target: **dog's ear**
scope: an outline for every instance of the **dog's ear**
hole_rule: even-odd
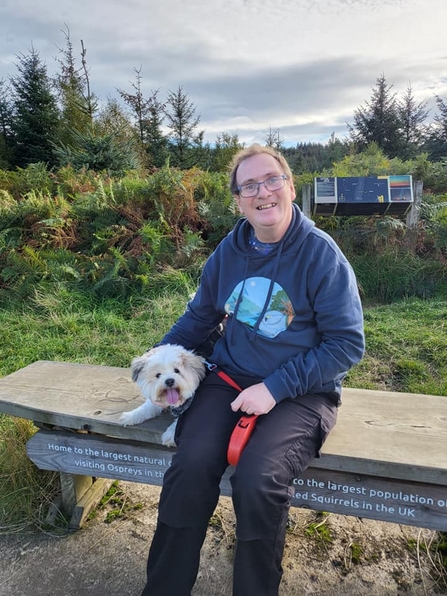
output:
[[[205,374],[205,367],[203,358],[189,351],[184,351],[181,355],[182,364],[194,372],[200,380],[204,378]]]
[[[131,369],[132,381],[136,383],[137,382],[140,375],[144,368],[147,358],[147,357],[143,355],[144,356],[137,357],[133,359],[131,365]]]

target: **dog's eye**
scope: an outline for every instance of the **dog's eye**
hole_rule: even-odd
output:
[[[157,379],[161,377],[161,373],[157,373],[156,376]]]
[[[180,374],[180,370],[177,368],[175,368],[174,371],[176,374]]]

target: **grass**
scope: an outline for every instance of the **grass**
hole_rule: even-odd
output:
[[[27,529],[37,526],[44,528],[46,515],[53,494],[58,487],[58,477],[54,472],[41,471],[26,457],[25,446],[28,439],[35,433],[36,429],[31,421],[19,419],[14,419],[5,415],[0,415],[0,534],[7,533],[22,532]]]
[[[306,536],[315,538],[319,540],[324,547],[329,546],[333,541],[333,536],[332,531],[329,525],[327,524],[330,514],[322,512],[316,514],[316,520],[308,525],[305,531]]]
[[[447,395],[447,302],[439,299],[424,300],[412,298],[400,301],[390,305],[369,307],[365,309],[366,354],[362,362],[349,373],[346,384],[353,387],[438,395]]]
[[[363,552],[362,548],[359,544],[352,542],[349,545],[349,559],[352,564],[356,565],[360,563]]]
[[[93,519],[99,511],[107,509],[104,522],[109,524],[118,519],[127,519],[132,516],[133,512],[143,509],[143,504],[139,502],[137,503],[133,503],[129,502],[128,498],[124,491],[120,487],[119,482],[115,481],[101,500],[97,508],[92,511],[88,519]]]
[[[160,339],[174,321],[184,310],[187,297],[178,294],[162,295],[156,300],[148,298],[123,302],[112,300],[101,302],[82,295],[68,295],[64,292],[54,295],[46,296],[36,292],[33,300],[26,304],[19,302],[0,305],[0,376],[4,376],[37,360],[52,360],[125,367],[129,365],[132,357],[143,352]]]

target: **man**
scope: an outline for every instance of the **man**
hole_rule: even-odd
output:
[[[283,156],[270,148],[254,145],[240,152],[234,157],[230,187],[243,217],[206,262],[197,293],[184,314],[160,342],[183,345],[187,349],[197,349],[213,328],[227,315],[225,335],[215,344],[211,360],[243,389],[239,392],[213,371],[200,384],[191,406],[179,419],[176,437],[178,449],[166,474],[160,500],[158,524],[150,550],[147,567],[148,577],[143,596],[190,596],[197,575],[200,553],[209,520],[218,501],[220,479],[228,465],[226,456],[230,435],[241,414],[259,414],[254,432],[244,450],[231,478],[233,502],[237,521],[233,587],[233,596],[277,596],[282,573],[281,563],[293,480],[319,455],[320,448],[336,421],[337,408],[340,404],[341,384],[346,372],[361,359],[364,350],[363,317],[355,277],[349,264],[333,240],[307,219],[293,202],[296,196],[291,171]]]

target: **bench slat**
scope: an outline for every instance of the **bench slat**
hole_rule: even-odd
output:
[[[444,487],[418,482],[408,482],[359,473],[353,474],[315,469],[312,464],[305,473],[293,481],[292,505],[319,510],[447,531],[447,491]],[[39,468],[71,473],[76,476],[83,474],[161,486],[164,474],[171,464],[173,451],[160,446],[137,442],[128,442],[94,435],[40,430],[28,441],[27,448],[28,456]],[[231,492],[230,477],[234,469],[229,468],[223,476],[221,484],[221,494],[229,496]],[[82,511],[84,507],[78,506],[78,510]],[[78,524],[72,522],[73,528]]]

